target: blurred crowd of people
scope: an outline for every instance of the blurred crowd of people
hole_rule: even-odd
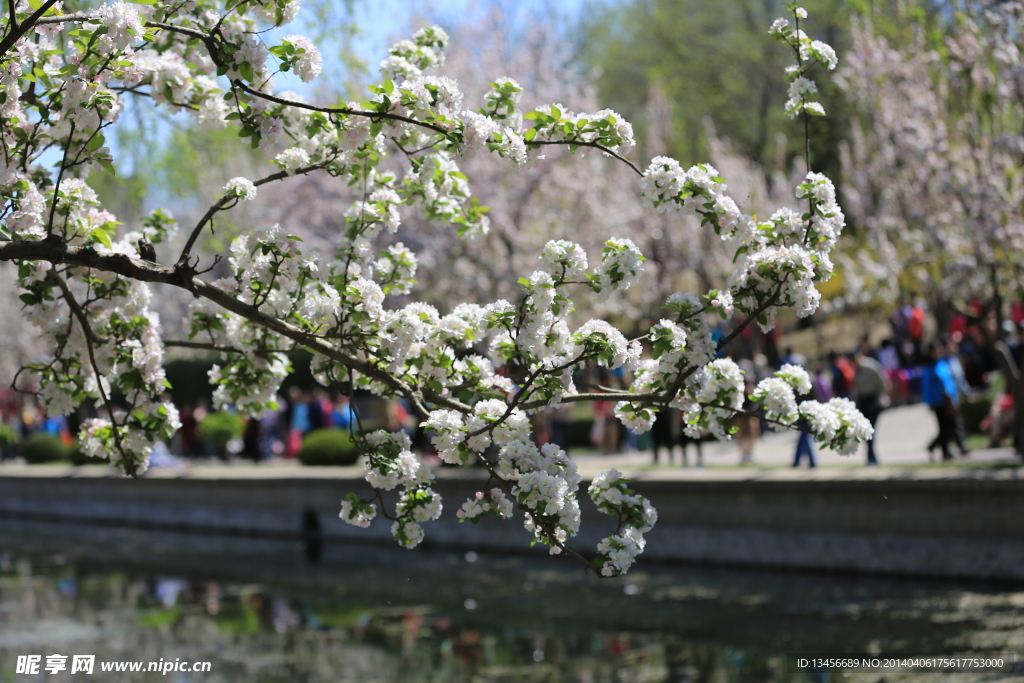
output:
[[[1024,304],[1013,304],[1010,317],[999,325],[994,316],[983,316],[980,307],[969,314],[953,314],[942,325],[918,302],[900,301],[889,320],[890,334],[875,345],[867,334],[852,348],[831,351],[813,362],[791,348],[778,352],[776,334],[762,335],[749,327],[719,354],[734,358],[744,373],[748,396],[761,380],[771,376],[785,363],[805,367],[812,379],[812,392],[798,399],[826,402],[834,397],[849,398],[875,427],[886,408],[925,402],[935,416],[935,435],[922,435],[922,450],[932,460],[939,456],[946,460],[969,454],[964,408],[968,402],[978,404],[985,414],[971,426],[987,434],[989,447],[1000,446],[1012,432],[1015,413],[1013,393],[998,379],[1000,369],[994,346],[996,339],[1003,338],[1018,369],[1024,367]],[[603,453],[650,448],[654,464],[660,464],[662,453],[667,453],[667,462],[674,465],[676,452],[681,451],[681,465],[689,466],[689,450],[695,450],[695,466],[703,467],[702,439],[693,439],[685,434],[682,413],[674,409],[661,410],[647,439],[634,437],[613,415],[613,402],[594,402],[589,444]],[[757,464],[757,443],[769,425],[755,415],[739,414],[734,420],[740,465]],[[567,403],[548,411],[539,431],[540,439],[548,438],[568,451],[573,411],[586,412]],[[813,439],[806,431],[800,432],[791,466],[818,465]],[[581,378],[584,386],[612,388],[629,387],[629,374],[604,372],[596,379]],[[881,463],[874,438],[865,445],[865,464],[872,467]],[[745,408],[754,412],[757,406],[749,401]],[[716,333],[721,339],[727,331],[723,328]]]
[[[314,431],[327,428],[336,428],[360,432],[360,415],[348,396],[337,392],[330,393],[319,387],[306,391],[294,385],[277,397],[278,408],[266,410],[259,418],[241,418],[244,424],[240,437],[231,440],[227,445],[227,454],[259,462],[278,457],[293,458],[301,448],[304,437]],[[190,457],[206,457],[226,454],[217,452],[217,445],[205,437],[200,426],[210,413],[209,401],[201,398],[195,405],[187,404],[180,409],[181,427],[172,441],[171,448],[175,453]],[[395,418],[396,422],[402,423],[398,406]]]
[[[34,395],[17,393],[10,389],[0,389],[0,453],[0,461],[4,456],[4,452],[10,450],[12,446],[34,433],[47,433],[59,438],[68,446],[74,442],[73,434],[77,431],[77,422],[71,422],[66,416],[48,416]]]
[[[932,324],[923,306],[912,302],[899,302],[890,320],[891,334],[875,345],[866,334],[854,348],[830,352],[813,362],[791,348],[778,352],[778,334],[763,335],[750,326],[718,354],[733,357],[744,372],[748,396],[759,382],[786,364],[802,365],[812,377],[812,392],[801,398],[825,402],[836,396],[851,399],[873,426],[888,407],[924,402],[935,416],[936,434],[926,446],[931,460],[938,453],[944,460],[969,454],[963,405],[983,395],[992,401],[978,427],[988,432],[990,446],[997,446],[1013,433],[1015,409],[1013,392],[993,380],[999,367],[994,341],[1002,337],[1019,369],[1024,366],[1024,305],[1013,305],[1011,317],[1001,323],[992,316],[957,314],[940,325]],[[278,397],[279,407],[256,418],[233,417],[235,433],[222,442],[224,430],[204,430],[201,425],[214,414],[204,398],[180,407],[182,427],[169,444],[158,449],[157,455],[170,454],[192,458],[239,457],[256,462],[296,456],[307,434],[327,427],[359,432],[365,429],[406,430],[419,453],[432,454],[430,441],[407,402],[359,395],[354,402],[346,395],[317,387],[307,390],[293,385]],[[614,401],[598,401],[588,404],[563,403],[534,417],[535,434],[541,443],[554,442],[566,451],[588,447],[603,453],[651,449],[655,465],[665,453],[668,464],[674,464],[676,451],[681,451],[681,465],[689,466],[689,450],[695,450],[695,466],[703,467],[702,439],[687,436],[679,410],[661,410],[649,434],[636,436],[614,416]],[[89,416],[87,406],[69,416],[48,417],[33,395],[0,389],[0,459],[17,454],[18,443],[37,431],[52,434],[70,447],[81,420]],[[759,437],[769,426],[753,414],[739,414],[734,422],[740,465],[756,464]],[[588,368],[578,373],[576,384],[591,391],[627,388],[632,380],[628,372]],[[818,464],[812,438],[801,431],[792,462],[793,467]],[[866,465],[880,464],[874,438],[866,446]],[[723,326],[714,333],[719,340],[728,332]],[[746,409],[753,412],[758,406],[748,402]]]

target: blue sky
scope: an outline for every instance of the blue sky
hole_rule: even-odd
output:
[[[384,56],[394,37],[405,37],[407,27],[417,18],[446,27],[455,25],[494,5],[500,7],[505,15],[514,19],[520,19],[532,13],[543,14],[550,12],[555,3],[546,0],[439,0],[356,0],[355,19],[361,33],[354,46],[357,54],[374,70]],[[556,12],[564,18],[574,18],[594,0],[559,0]]]

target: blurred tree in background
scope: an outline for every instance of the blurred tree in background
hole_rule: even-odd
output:
[[[642,139],[649,123],[644,114],[644,104],[651,86],[663,89],[672,107],[673,129],[666,153],[685,159],[705,159],[710,151],[703,120],[710,117],[720,135],[729,138],[735,151],[770,169],[785,161],[778,158],[776,139],[782,133],[792,142],[785,150],[787,160],[801,152],[802,124],[787,118],[782,109],[787,85],[783,69],[789,56],[772,49],[774,41],[765,28],[783,8],[779,0],[720,0],[710,3],[699,0],[627,0],[602,6],[582,19],[580,60],[598,70],[597,82],[602,100],[619,109],[636,124]],[[839,167],[832,153],[849,124],[829,79],[821,79],[822,101],[829,115],[822,123],[813,150],[813,163],[827,174]],[[835,47],[840,55],[845,49],[849,7],[847,2],[812,0],[805,4],[812,17],[810,30]]]
[[[783,8],[782,0],[626,0],[601,4],[583,13],[577,35],[577,52],[583,68],[594,71],[600,99],[635,123],[640,141],[645,140],[651,124],[645,104],[652,86],[664,91],[671,106],[672,123],[665,153],[694,162],[708,158],[712,150],[705,119],[710,118],[718,135],[730,141],[733,151],[769,170],[784,170],[802,151],[803,123],[783,113],[786,88],[784,68],[788,56],[772,49],[774,41],[764,28]],[[850,26],[852,16],[874,16],[876,29],[896,46],[909,43],[920,28],[937,41],[940,14],[950,12],[949,3],[938,0],[808,0],[803,3],[810,14],[807,30],[834,46],[841,59],[851,46]],[[848,139],[857,113],[831,77],[820,78],[821,100],[829,116],[815,122],[816,131],[811,148],[811,163],[827,175],[840,177],[839,143]]]

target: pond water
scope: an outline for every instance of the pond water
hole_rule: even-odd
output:
[[[1024,680],[1021,673],[890,675],[799,670],[786,656],[813,653],[951,654],[955,652],[1024,652],[1024,586],[936,582],[717,568],[644,565],[619,580],[598,580],[561,558],[483,554],[369,545],[325,545],[315,564],[295,541],[158,532],[0,519],[0,680],[224,681],[583,682],[635,682]],[[32,654],[94,654],[97,670],[93,676],[66,671],[27,677],[16,673],[17,657]],[[100,673],[101,661],[210,662],[210,672]]]

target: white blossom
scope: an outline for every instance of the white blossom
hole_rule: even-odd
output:
[[[243,177],[237,177],[230,180],[224,187],[224,191],[240,199],[249,200],[255,199],[257,190],[254,184],[249,180]]]
[[[322,67],[322,57],[317,47],[305,36],[290,34],[284,39],[303,52],[295,62],[294,67],[295,72],[303,82],[310,82],[320,74]]]
[[[310,164],[310,158],[308,152],[300,147],[294,147],[286,150],[275,157],[275,160],[288,175],[294,175],[297,170]]]

